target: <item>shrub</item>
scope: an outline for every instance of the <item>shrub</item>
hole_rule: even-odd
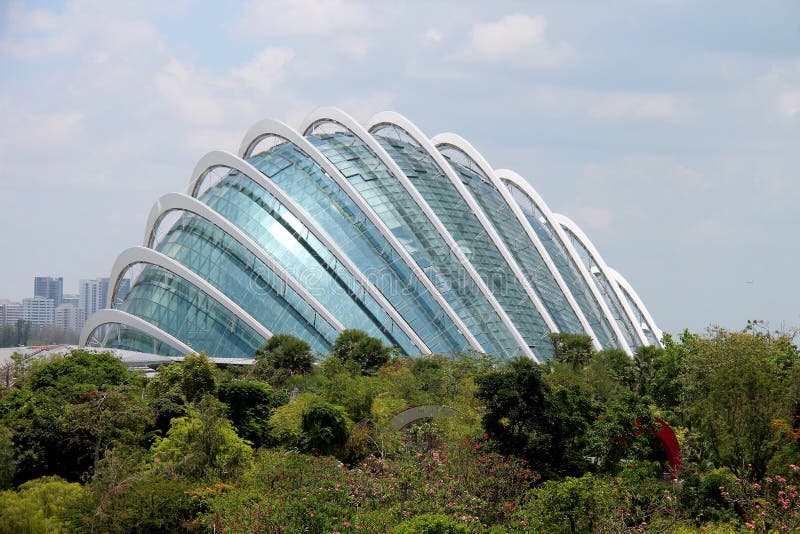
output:
[[[0,493],[0,534],[13,534],[38,533],[45,534],[66,532],[66,525],[60,517],[73,500],[79,497],[83,491],[78,483],[69,483],[57,476],[48,476],[26,482],[19,487],[18,491],[9,490]]]
[[[404,521],[392,529],[392,534],[469,534],[469,529],[463,524],[459,523],[451,518],[443,515],[435,514],[424,514]]]

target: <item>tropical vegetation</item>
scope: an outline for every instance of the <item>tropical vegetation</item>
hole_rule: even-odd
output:
[[[526,359],[501,362],[478,352],[405,358],[361,331],[345,330],[328,355],[312,354],[307,343],[286,334],[273,337],[256,354],[252,367],[219,369],[204,354],[192,354],[147,376],[128,370],[114,355],[80,350],[48,360],[14,357],[0,401],[0,532],[270,532],[489,533],[514,532],[792,532],[800,529],[800,357],[793,333],[771,331],[754,321],[741,332],[721,329],[663,337],[663,348],[642,347],[631,357],[618,350],[594,351],[589,338],[568,334],[552,335],[555,357],[542,365]],[[680,443],[680,465],[671,462],[658,435],[666,424]]]

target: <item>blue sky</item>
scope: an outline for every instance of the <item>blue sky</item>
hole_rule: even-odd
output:
[[[495,168],[512,168],[528,179],[556,212],[565,213],[584,228],[609,263],[632,283],[665,331],[701,330],[712,323],[738,329],[749,319],[764,319],[776,328],[800,327],[800,4],[795,1],[754,2],[642,1],[592,2],[362,2],[354,0],[320,0],[229,2],[147,2],[128,2],[4,3],[0,17],[0,240],[4,257],[0,269],[0,298],[19,299],[31,295],[34,275],[63,275],[67,291],[76,291],[79,278],[107,276],[119,251],[141,243],[145,219],[152,204],[165,192],[184,191],[195,162],[210,149],[235,150],[248,127],[262,118],[275,117],[295,126],[316,107],[335,104],[362,121],[387,108],[404,113],[429,135],[452,130],[469,140]]]

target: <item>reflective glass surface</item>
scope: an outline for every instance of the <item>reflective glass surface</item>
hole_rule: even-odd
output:
[[[265,339],[214,299],[181,277],[161,267],[147,264],[133,283],[130,292],[122,303],[114,307],[141,318],[182,341],[197,351],[204,351],[209,355],[221,357],[252,357],[255,351],[263,345]]]
[[[504,199],[502,195],[474,162],[461,152],[453,150],[441,150],[451,165],[483,209],[484,212],[522,270],[534,291],[541,299],[560,331],[573,333],[586,334],[578,318],[541,255],[531,241],[522,225]]]
[[[236,240],[219,228],[201,217],[184,211],[180,218],[157,244],[155,249],[176,260],[197,274],[236,303],[273,333],[295,335],[307,341],[315,351],[326,353],[338,334],[334,327],[317,314],[314,309],[262,262]]]
[[[286,143],[251,158],[251,162],[260,169],[270,170],[264,162],[280,158],[293,163],[270,177],[326,232],[340,248],[378,289],[433,352],[450,352],[467,348],[467,342],[419,280],[412,269],[414,265],[409,266],[356,204],[318,165],[295,146]],[[340,155],[334,154],[329,156],[335,165],[348,156],[346,152]]]
[[[421,148],[394,137],[383,134],[389,131],[379,128],[374,130],[375,137],[409,177],[413,176],[412,183],[429,205],[459,245],[524,339],[538,357],[546,359],[552,356],[552,347],[549,337],[549,329],[522,286],[505,261],[500,252],[469,206],[430,155]]]
[[[626,303],[635,315],[649,345],[656,346],[656,347],[661,346],[660,343],[655,334],[651,329],[642,311],[636,303],[635,301],[622,284],[618,284],[618,286]]]
[[[642,344],[629,317],[625,312],[621,302],[611,286],[610,282],[599,267],[595,259],[590,252],[577,237],[572,231],[565,227],[562,227],[580,256],[587,270],[592,274],[600,293],[604,299],[608,308],[625,336],[627,342],[630,348],[635,348],[642,345]]]
[[[398,264],[401,269],[400,282],[410,279],[411,287],[405,290],[425,313],[411,325],[416,329],[419,323],[427,335],[426,340],[433,335],[445,338],[451,350],[463,350],[469,348],[466,340],[443,310],[416,276],[407,274],[412,271],[426,277],[431,271],[431,262],[428,254],[420,251],[420,244],[416,238],[414,226],[420,224],[430,225],[399,183],[372,151],[360,140],[351,134],[345,133],[326,134],[318,133],[308,137],[337,167],[363,199],[375,212],[415,261],[409,267],[392,249],[391,265],[394,269]],[[435,352],[442,349],[431,347]],[[438,341],[437,346],[443,345]]]
[[[110,323],[100,327],[104,332],[97,337],[103,341],[98,344],[103,347],[120,349],[167,356],[180,356],[184,355],[169,345],[157,340],[149,335],[129,326],[115,323]],[[97,330],[95,334],[101,334]]]
[[[266,190],[248,177],[238,172],[231,172],[201,195],[200,199],[229,220],[266,251],[325,307],[348,328],[359,328],[389,344],[399,346],[407,355],[420,353],[410,340],[366,290],[326,247],[284,206]],[[302,169],[296,169],[296,173],[303,174]]]
[[[411,196],[374,153],[359,140],[350,134],[337,133],[332,135],[315,134],[309,137],[331,160],[377,214],[407,251],[485,350],[501,358],[521,355],[520,349],[500,319],[450,247]],[[344,153],[347,157],[337,158],[336,153]]]
[[[612,327],[578,267],[562,241],[533,200],[527,194],[512,183],[506,182],[505,184],[556,266],[584,314],[598,339],[603,349],[622,348],[622,344],[617,339]]]

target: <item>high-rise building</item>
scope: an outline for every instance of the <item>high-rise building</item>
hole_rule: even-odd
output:
[[[80,310],[80,294],[64,294],[62,301],[62,304],[70,304],[74,306]]]
[[[63,277],[34,277],[34,296],[48,298],[53,300],[54,306],[57,307],[62,304],[63,294]]]
[[[79,283],[79,308],[84,322],[99,309],[104,309],[107,305],[108,278],[101,278],[99,279],[81,279]]]
[[[589,335],[596,349],[620,349],[631,355],[639,346],[660,344],[661,334],[638,295],[618,272],[609,267],[585,233],[569,218],[552,212],[530,183],[512,171],[494,169],[473,146],[453,133],[427,137],[411,121],[395,113],[380,113],[363,126],[340,110],[328,108],[316,111],[296,130],[271,119],[259,122],[247,132],[237,155],[211,151],[198,163],[187,194],[170,193],[158,200],[147,221],[145,245],[122,251],[109,280],[112,292],[126,274],[135,276],[128,296],[93,316],[82,331],[80,342],[173,355],[202,350],[213,356],[251,356],[272,334],[287,333],[303,338],[316,350],[325,353],[344,328],[358,328],[409,355],[476,350],[507,359],[522,356],[545,360],[554,354],[549,334],[561,332]]]
[[[23,312],[22,303],[14,302],[4,299],[0,299],[0,326],[11,325],[16,324],[18,320],[23,318]]]
[[[54,309],[54,326],[64,330],[75,332],[79,332],[84,323],[81,311],[78,307],[72,304],[64,303]]]
[[[38,296],[23,299],[22,303],[23,313],[23,319],[36,326],[54,326],[54,311],[53,300],[49,298]]]

